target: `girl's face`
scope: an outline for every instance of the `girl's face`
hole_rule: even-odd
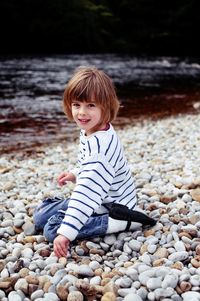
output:
[[[72,104],[72,115],[74,120],[78,126],[80,128],[84,130],[86,135],[90,135],[94,132],[93,129],[95,127],[101,122],[101,119],[102,111],[99,105],[93,102],[89,103],[87,102],[77,101],[73,101]],[[99,126],[101,127],[96,130],[101,130],[101,129],[105,128],[106,124]]]

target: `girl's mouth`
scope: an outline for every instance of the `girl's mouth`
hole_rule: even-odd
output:
[[[89,122],[91,120],[87,119],[78,119],[80,123],[85,124]]]

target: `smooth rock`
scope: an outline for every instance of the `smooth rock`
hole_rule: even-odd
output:
[[[132,287],[133,288],[126,288],[120,289],[118,290],[118,294],[119,296],[124,297],[129,294],[135,294],[136,293],[136,289]]]
[[[84,299],[84,298],[81,292],[77,291],[73,291],[71,292],[70,292],[68,296],[67,301],[83,301]]]
[[[50,293],[46,293],[44,294],[45,300],[48,300],[51,301],[49,300],[54,301],[59,301],[59,299],[57,295],[55,293],[49,292]]]
[[[129,293],[131,294],[126,295],[124,299],[124,301],[143,301],[141,297],[138,295],[133,293]]]
[[[134,251],[139,252],[140,249],[142,245],[142,243],[134,239],[133,239],[129,241],[129,247]]]
[[[181,241],[177,241],[176,243],[175,241],[174,248],[175,248],[177,252],[186,251],[185,244]]]
[[[44,293],[45,292],[41,289],[40,289],[36,291],[31,294],[31,300],[33,300],[43,297]]]
[[[22,298],[17,292],[11,291],[8,296],[8,301],[22,301]]]
[[[116,236],[113,234],[109,234],[111,235],[106,235],[104,238],[104,242],[109,245],[113,245],[116,241]]]
[[[200,294],[199,292],[195,292],[189,291],[190,292],[186,292],[181,295],[183,297],[183,301],[193,301],[193,300],[195,301],[200,300]]]
[[[114,293],[110,292],[107,292],[102,296],[101,301],[116,301],[116,295]]]
[[[169,255],[168,258],[170,260],[174,262],[179,261],[183,261],[189,257],[187,256],[189,256],[187,251],[178,251],[180,252],[175,252]]]
[[[175,274],[169,274],[168,276],[167,274],[162,282],[162,288],[166,289],[167,288],[169,287],[174,288],[177,286],[178,280],[179,279],[177,275]]]
[[[149,278],[146,283],[147,288],[151,290],[154,290],[161,287],[162,281],[162,277],[151,277],[153,278]]]

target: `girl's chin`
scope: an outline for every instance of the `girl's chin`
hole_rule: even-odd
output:
[[[79,123],[78,125],[80,129],[85,130],[86,133],[90,133],[91,131],[91,127],[89,127],[85,124],[81,124]]]

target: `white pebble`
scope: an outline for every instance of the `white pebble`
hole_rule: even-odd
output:
[[[8,301],[22,301],[22,298],[21,297],[17,292],[11,291],[8,296]]]
[[[188,291],[190,292],[186,292],[182,294],[183,300],[184,301],[200,300],[200,293],[198,292],[194,292]]]
[[[174,262],[179,261],[183,261],[189,257],[187,256],[189,256],[187,251],[178,251],[180,252],[175,252],[169,255],[168,259]]]
[[[124,301],[134,301],[132,300],[137,301],[142,301],[141,297],[138,295],[133,293],[129,293],[131,294],[126,295],[124,299]]]
[[[90,284],[93,285],[100,285],[101,281],[101,277],[100,276],[96,276],[90,279]]]
[[[147,288],[151,290],[154,290],[161,287],[162,281],[162,277],[151,277],[153,278],[149,278],[146,283]]]

